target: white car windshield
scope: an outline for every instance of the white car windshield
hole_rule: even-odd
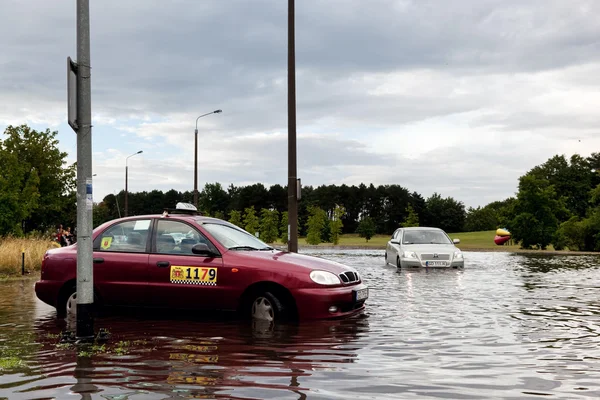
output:
[[[453,244],[450,240],[442,231],[428,230],[412,230],[408,231],[405,231],[403,237],[403,244]]]
[[[210,223],[206,223],[201,226],[209,233],[222,245],[231,250],[271,250],[274,249],[254,236],[245,231],[221,224]]]

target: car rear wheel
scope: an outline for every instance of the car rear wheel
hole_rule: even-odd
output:
[[[56,309],[57,311],[57,318],[65,318],[72,319],[76,318],[77,312],[77,297],[76,286],[72,285],[74,286],[64,287],[60,296],[58,300]],[[95,311],[98,305],[99,299],[94,292],[94,300],[93,311]]]
[[[270,292],[264,292],[253,297],[250,310],[251,319],[272,322],[285,318],[285,308],[282,302],[274,295]]]
[[[65,307],[65,314],[67,318],[74,318],[76,317],[77,307],[77,296],[76,292],[73,292],[69,297],[66,302]]]

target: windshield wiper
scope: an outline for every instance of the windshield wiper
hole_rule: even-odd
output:
[[[254,250],[252,251],[260,250],[256,248],[251,246],[233,246],[235,247],[230,247],[229,250]]]
[[[267,251],[274,250],[274,248],[269,246],[259,249],[261,251]]]

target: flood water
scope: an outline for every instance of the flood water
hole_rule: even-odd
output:
[[[508,399],[541,398],[569,399],[600,398],[600,258],[593,256],[544,256],[467,252],[465,270],[401,270],[383,264],[383,251],[305,251],[356,267],[371,290],[364,315],[349,320],[280,326],[255,326],[232,319],[124,314],[96,318],[94,327],[107,329],[112,337],[103,345],[85,352],[70,344],[59,344],[59,332],[66,330],[65,321],[57,321],[54,309],[36,300],[32,280],[0,283],[0,399],[178,399],[182,398],[235,399]]]

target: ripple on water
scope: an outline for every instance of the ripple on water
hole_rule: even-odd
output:
[[[95,326],[106,328],[113,334],[111,340],[87,358],[71,346],[58,345],[59,332],[65,329],[64,321],[56,321],[53,309],[36,300],[32,280],[0,283],[0,365],[8,367],[0,370],[0,397],[12,399],[51,398],[73,398],[73,393],[88,394],[93,398],[121,399],[206,398],[309,399],[516,398],[551,396],[558,398],[600,398],[600,355],[598,286],[599,262],[596,256],[551,256],[466,252],[465,270],[400,270],[383,264],[383,250],[320,250],[304,252],[331,259],[356,267],[371,289],[366,312],[361,316],[347,320],[276,326],[252,325],[229,319],[207,320],[129,314],[98,318]]]

